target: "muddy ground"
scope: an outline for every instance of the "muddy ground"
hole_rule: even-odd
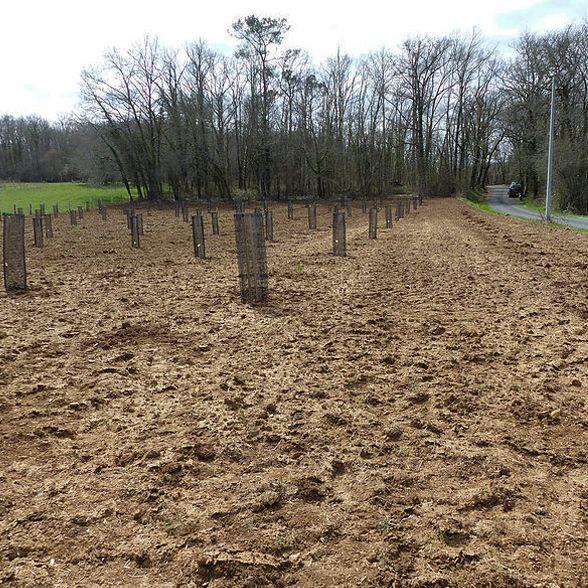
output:
[[[112,210],[107,224],[90,212],[76,230],[62,214],[54,228],[56,237],[43,249],[27,249],[30,292],[13,298],[0,291],[0,584],[11,586],[223,586],[554,587],[588,586],[588,235],[484,214],[457,200],[433,200],[369,242],[367,217],[356,207],[348,226],[348,258],[332,258],[328,208],[321,207],[318,232],[308,231],[304,208],[297,207],[295,221],[287,221],[285,207],[275,209],[276,242],[268,246],[271,300],[260,306],[243,305],[238,298],[234,239],[229,210],[221,212],[221,237],[208,236],[208,260],[193,258],[190,229],[167,211],[144,215],[146,233],[140,250],[132,250],[122,213]]]

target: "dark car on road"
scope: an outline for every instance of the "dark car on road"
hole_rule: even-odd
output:
[[[524,196],[524,191],[522,185],[518,182],[513,181],[510,185],[508,191],[508,196],[511,198],[517,198],[522,199]]]

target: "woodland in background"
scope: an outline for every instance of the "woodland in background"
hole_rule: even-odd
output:
[[[521,35],[509,60],[479,35],[409,39],[396,51],[382,50],[356,59],[339,52],[318,67],[302,50],[284,50],[281,45],[290,25],[283,19],[250,17],[234,23],[232,31],[240,46],[231,57],[214,51],[202,40],[174,52],[148,38],[127,52],[111,51],[100,64],[82,72],[80,112],[54,125],[40,118],[0,117],[0,179],[20,181],[87,180],[94,183],[123,182],[132,197],[155,198],[170,190],[176,198],[192,195],[229,197],[252,195],[275,199],[293,196],[380,195],[408,189],[429,195],[441,195],[481,188],[488,182],[522,181],[533,198],[544,193],[551,76],[557,73],[557,108],[555,158],[555,190],[561,208],[588,213],[588,26],[586,22],[553,33]]]

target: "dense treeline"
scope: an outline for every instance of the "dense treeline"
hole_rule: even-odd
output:
[[[544,190],[546,171],[546,157],[551,84],[552,76],[556,75],[556,94],[555,159],[554,164],[556,192],[560,207],[588,213],[588,22],[580,25],[541,35],[523,34],[517,45],[516,56],[502,80],[506,100],[503,109],[504,128],[509,149],[504,153],[508,160],[508,170],[512,176],[521,178],[532,196],[536,197]]]
[[[2,116],[0,120],[0,178],[22,181],[66,181],[74,179],[75,172],[69,163],[72,157],[72,129],[65,124],[57,125],[52,125],[40,117],[16,118],[9,116]]]
[[[491,51],[475,34],[470,38],[425,38],[407,41],[397,55],[383,51],[355,60],[339,53],[317,69],[302,51],[282,51],[279,47],[289,26],[284,20],[248,18],[232,26],[241,47],[233,57],[215,53],[202,42],[191,44],[184,52],[166,53],[151,39],[123,54],[113,50],[102,65],[83,72],[83,96],[86,120],[93,123],[115,158],[125,182],[138,186],[141,196],[157,197],[166,181],[177,196],[186,193],[231,195],[235,190],[258,193],[265,197],[310,193],[323,197],[341,193],[382,194],[407,184],[425,193],[450,193],[461,186],[482,186],[503,133],[499,130],[500,94],[495,82],[499,66]]]
[[[120,173],[111,160],[111,156],[91,125],[81,123],[72,118],[53,124],[37,116],[22,117],[0,116],[0,180],[23,182],[59,182],[83,180],[98,184],[121,182]]]
[[[50,125],[38,119],[15,120],[7,117],[0,122],[0,177],[23,180],[85,178],[100,182],[123,180],[130,194],[153,199],[169,188],[177,198],[187,194],[231,196],[247,193],[276,198],[294,195],[382,194],[408,188],[427,194],[445,194],[482,187],[487,181],[521,179],[533,197],[543,194],[550,86],[552,74],[557,73],[558,118],[556,128],[556,190],[562,206],[588,213],[588,27],[584,24],[544,35],[522,35],[508,63],[478,35],[409,39],[395,52],[384,50],[355,59],[339,52],[317,68],[302,50],[283,50],[282,43],[289,27],[285,20],[251,17],[235,22],[232,31],[240,46],[233,56],[216,53],[201,40],[179,51],[166,50],[151,38],[125,52],[111,50],[100,65],[82,72],[82,109],[75,122]]]

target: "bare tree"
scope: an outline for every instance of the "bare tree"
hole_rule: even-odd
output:
[[[221,195],[260,195],[265,198],[313,194],[322,198],[342,194],[374,195],[409,189],[431,194],[445,194],[481,188],[491,177],[522,179],[531,195],[540,196],[543,185],[549,86],[552,75],[557,74],[558,120],[556,130],[556,190],[561,205],[584,213],[588,208],[588,29],[586,23],[542,35],[525,34],[516,45],[514,58],[508,63],[475,31],[465,36],[409,38],[396,53],[384,50],[356,59],[339,51],[317,66],[304,51],[280,48],[289,26],[285,20],[251,16],[233,23],[232,32],[240,43],[234,56],[217,54],[202,39],[181,50],[164,50],[151,38],[123,53],[113,49],[98,67],[89,68],[82,73],[83,116],[73,125],[51,125],[39,119],[20,120],[9,118],[0,119],[0,177],[73,177],[81,173],[108,181],[119,177],[137,197],[158,198],[166,184],[175,197]]]

